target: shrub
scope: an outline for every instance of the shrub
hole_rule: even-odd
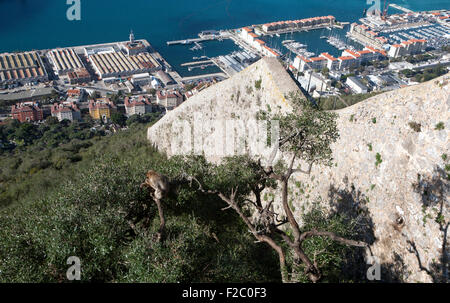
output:
[[[378,168],[378,164],[379,166],[382,162],[382,159],[380,154],[378,152],[376,155],[376,160],[375,164]]]
[[[443,130],[445,127],[443,122],[442,121],[438,123],[437,123],[435,127],[435,130]]]
[[[409,122],[408,125],[416,132],[421,132],[421,124],[414,122]]]

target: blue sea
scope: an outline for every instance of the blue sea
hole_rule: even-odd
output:
[[[325,15],[333,15],[340,21],[355,21],[362,17],[363,9],[371,7],[372,0],[199,0],[184,1],[176,0],[157,1],[153,0],[81,0],[81,21],[70,21],[65,17],[68,6],[65,0],[0,0],[0,52],[52,48],[128,40],[129,30],[133,30],[137,39],[147,39],[168,61],[182,75],[193,74],[180,67],[181,63],[191,61],[194,56],[206,55],[210,57],[229,53],[237,49],[233,42],[226,40],[221,42],[217,41],[204,43],[204,49],[199,51],[191,51],[188,46],[167,46],[166,41],[194,37],[202,30],[238,28],[247,25],[258,24],[280,20],[295,19]],[[318,53],[325,51],[335,54],[339,52],[318,37],[322,34],[318,31],[298,34],[293,38],[308,45],[308,50]],[[391,2],[415,10],[450,9],[450,0],[396,0]],[[279,41],[266,41],[275,47],[279,45]],[[201,72],[213,71],[213,67]],[[390,12],[398,12],[390,7]]]

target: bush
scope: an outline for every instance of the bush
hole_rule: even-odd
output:
[[[416,132],[421,132],[421,124],[414,122],[409,122],[408,125]]]

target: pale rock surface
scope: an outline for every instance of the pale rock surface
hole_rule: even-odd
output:
[[[339,116],[337,122],[341,137],[332,145],[334,165],[330,167],[314,166],[310,176],[298,174],[291,179],[290,196],[296,217],[300,218],[302,212],[313,202],[318,200],[331,210],[339,201],[367,207],[373,226],[374,241],[370,248],[371,253],[387,266],[393,264],[402,280],[409,282],[432,282],[432,277],[419,267],[418,259],[410,244],[414,242],[423,267],[431,270],[433,263],[438,263],[441,257],[444,234],[435,220],[440,200],[444,200],[444,222],[450,221],[449,182],[445,177],[440,179],[440,183],[417,190],[413,187],[420,180],[425,181],[437,176],[437,169],[443,169],[450,161],[443,161],[442,154],[450,155],[449,133],[450,127],[450,79],[448,75],[425,83],[382,94],[336,112]],[[286,112],[292,110],[287,97],[290,92],[302,93],[294,82],[276,59],[264,58],[240,73],[199,93],[168,114],[148,130],[148,139],[161,150],[170,156],[180,152],[180,143],[202,139],[212,143],[222,142],[225,147],[229,142],[225,134],[216,134],[206,131],[190,132],[174,131],[173,125],[178,121],[191,122],[199,115],[204,119],[239,119],[245,121],[255,119],[257,111]],[[209,161],[218,161],[221,157],[209,144],[199,145]],[[245,151],[255,155],[252,148],[259,139],[247,132]],[[410,122],[421,124],[421,131],[417,132],[412,129]],[[434,129],[439,122],[444,122],[444,130]],[[378,153],[382,162],[377,165],[375,160]],[[254,84],[261,80],[261,90]],[[428,204],[424,207],[424,198]]]

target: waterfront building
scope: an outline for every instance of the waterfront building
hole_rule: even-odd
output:
[[[77,105],[74,103],[65,103],[63,104],[53,104],[51,108],[51,114],[52,116],[57,118],[60,122],[63,120],[67,120],[72,121],[77,120],[81,120],[81,112]]]
[[[127,55],[122,52],[117,45],[103,47],[101,46],[89,47],[85,48],[85,53],[89,60],[94,70],[100,79],[111,78],[119,78],[128,77],[136,74],[156,72],[161,69],[161,65],[147,52],[141,52],[135,55]]]
[[[308,58],[301,56],[297,56],[294,61],[294,68],[295,68],[301,72],[303,72],[310,69],[315,70],[320,70],[325,67],[327,66],[327,59],[323,57],[316,57]]]
[[[134,35],[133,31],[130,32],[129,41],[124,44],[124,47],[127,55],[130,56],[134,56],[140,53],[145,52],[147,48],[144,44],[143,41],[137,40],[136,41]]]
[[[39,106],[37,103],[31,102],[23,102],[25,103],[20,103],[16,104],[11,107],[11,112],[12,118],[17,120],[22,123],[27,122],[43,121],[43,111]]]
[[[351,56],[340,56],[342,57],[338,57],[339,65],[339,70],[347,70],[351,68],[355,68],[359,66],[360,65],[360,61]]]
[[[65,75],[70,72],[77,70],[84,69],[84,65],[78,56],[73,49],[69,48],[63,49],[56,49],[52,50],[47,53],[47,57],[52,66],[54,71],[56,75],[61,76]]]
[[[421,53],[425,51],[427,43],[427,41],[422,39],[409,39],[411,40],[404,41],[399,44],[396,44],[392,45],[388,52],[389,57],[391,57],[395,58],[404,56],[408,55],[412,55]]]
[[[262,50],[261,50],[264,55],[270,57],[278,57],[281,55],[276,52],[276,51],[264,44],[262,47]]]
[[[133,115],[142,115],[147,113],[151,113],[153,109],[153,107],[148,97],[142,96],[138,96],[140,97],[126,97],[124,101],[127,118]]]
[[[110,119],[112,113],[116,111],[117,109],[113,102],[111,102],[109,98],[99,98],[96,100],[91,100],[89,103],[89,113],[92,118],[98,120],[102,119],[103,121]]]
[[[48,81],[48,75],[41,59],[37,52],[25,52],[23,53],[6,53],[0,54],[0,85],[21,85],[39,82],[44,82]]]
[[[243,27],[241,30],[241,34],[240,32],[241,38],[245,41],[249,40],[248,39],[249,34],[253,32],[252,29],[251,29],[247,27]]]
[[[339,69],[339,60],[328,53],[323,53],[319,56],[325,58],[327,61],[327,67],[330,71],[333,70]]]
[[[368,49],[364,49],[366,50],[358,51],[356,52],[359,56],[361,63],[365,63],[370,61],[377,60],[379,57],[379,53],[372,51]]]
[[[281,30],[294,30],[292,31],[298,30],[305,29],[312,26],[333,26],[335,22],[335,16],[322,16],[320,17],[316,17],[304,19],[296,20],[281,21],[263,24],[262,26],[262,30],[267,33],[275,32]]]
[[[358,63],[358,66],[361,62],[361,56],[358,52],[348,49],[347,49],[342,52],[342,56],[349,56],[354,58]]]
[[[370,46],[365,46],[364,50],[369,50],[373,52],[378,54],[378,57],[375,59],[380,59],[384,57],[387,57],[387,54],[385,50],[382,50],[374,48]]]
[[[263,47],[265,44],[265,42],[259,39],[255,39],[253,43],[254,48],[260,52],[262,52]]]
[[[179,92],[174,90],[175,91],[157,91],[156,98],[157,96],[157,104],[163,106],[167,109],[172,109],[180,105],[183,101],[183,97]]]
[[[352,37],[359,42],[364,45],[368,45],[374,48],[379,49],[383,49],[384,47],[388,42],[387,38],[383,37],[384,36],[379,36],[379,33],[371,30],[366,26],[364,25],[360,25],[356,23],[352,23],[350,29],[350,36]]]

